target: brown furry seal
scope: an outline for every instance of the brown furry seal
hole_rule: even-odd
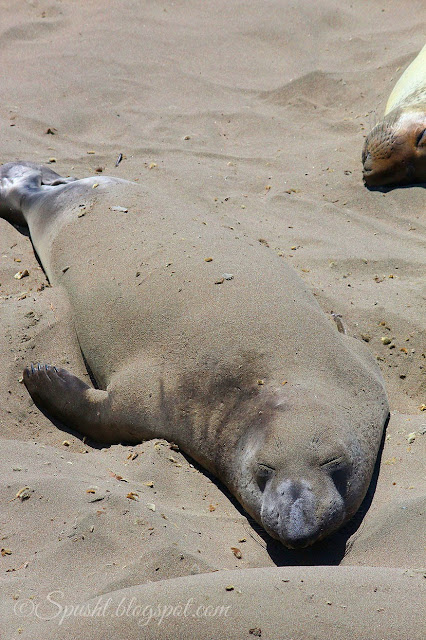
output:
[[[218,477],[269,534],[291,548],[304,547],[330,534],[353,516],[363,499],[370,481],[388,412],[387,400],[377,363],[362,343],[337,331],[298,276],[276,254],[225,227],[208,212],[204,217],[181,192],[165,198],[162,191],[147,194],[141,185],[101,176],[67,181],[48,169],[27,163],[11,163],[1,168],[0,213],[12,222],[28,225],[35,249],[52,284],[63,289],[71,302],[79,344],[99,388],[93,388],[69,372],[50,364],[29,365],[24,373],[24,383],[35,402],[53,417],[90,438],[107,443],[162,437],[172,441]]]
[[[366,138],[362,155],[363,169],[363,177],[367,186],[374,186],[404,184],[426,181],[426,45],[401,77],[395,86],[387,103],[384,120],[374,127]]]

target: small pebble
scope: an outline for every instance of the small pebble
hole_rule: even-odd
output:
[[[29,276],[29,272],[26,268],[25,270],[20,271],[15,274],[14,277],[14,278],[19,280],[25,277]]]
[[[31,487],[26,486],[19,490],[16,495],[16,498],[18,498],[22,501],[29,499],[33,490],[29,488]]]
[[[115,206],[110,208],[112,212],[113,211],[128,213],[128,209],[124,207],[119,206]]]

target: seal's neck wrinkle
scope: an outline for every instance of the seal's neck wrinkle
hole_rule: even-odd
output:
[[[195,459],[205,466],[212,472],[223,478],[229,473],[230,465],[230,459],[234,457],[240,440],[248,431],[251,425],[256,425],[258,434],[263,422],[263,413],[260,408],[262,405],[258,395],[257,389],[235,389],[222,396],[221,400],[216,403],[212,398],[210,402],[196,396],[190,399],[180,411],[180,419],[187,422],[191,415],[193,423],[189,430],[191,434],[191,452]],[[185,431],[185,442],[188,443],[187,434],[187,425]],[[175,440],[179,441],[179,435],[177,431]]]
[[[267,428],[271,412],[269,393],[262,385],[258,384],[259,378],[256,373],[262,369],[254,364],[256,359],[245,355],[246,367],[239,362],[227,365],[209,362],[209,367],[199,369],[195,372],[182,375],[177,386],[169,388],[168,379],[176,379],[176,376],[166,375],[160,384],[158,403],[162,422],[167,425],[167,432],[172,431],[172,439],[178,444],[184,438],[186,448],[196,460],[221,477],[229,473],[230,459],[235,457],[239,440],[253,428],[259,432]]]

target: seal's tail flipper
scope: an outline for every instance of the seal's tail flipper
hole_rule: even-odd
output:
[[[39,164],[26,161],[17,161],[2,165],[0,168],[0,178],[7,177],[21,177],[26,174],[28,174],[28,170],[32,170],[41,174],[41,185],[54,186],[61,184],[65,184],[76,180],[78,178],[72,177],[63,177],[48,167]]]
[[[28,195],[43,188],[53,187],[75,181],[73,177],[65,178],[61,176],[47,167],[30,162],[20,161],[5,164],[0,167],[0,216],[13,224],[26,226],[26,222],[22,206],[23,202]]]
[[[39,166],[42,173],[42,185],[55,186],[68,183],[73,182],[78,179],[74,177],[64,177],[58,174],[49,168],[45,166]]]

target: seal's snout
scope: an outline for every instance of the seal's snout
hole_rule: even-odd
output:
[[[368,154],[363,165],[363,181],[367,187],[372,187],[387,186],[409,182],[412,180],[414,170],[412,164],[408,158],[402,158],[396,157],[389,159],[376,158]]]
[[[287,479],[282,481],[275,487],[270,486],[265,489],[262,505],[261,516],[263,526],[273,537],[278,538],[289,548],[303,548],[313,543],[319,536],[319,527],[316,515],[317,501],[314,493],[309,483],[305,480],[295,480]]]
[[[273,537],[280,540],[288,549],[301,549],[313,544],[339,527],[346,517],[345,500],[346,493],[344,489],[345,477],[336,479],[334,476],[324,483],[312,485],[308,478],[287,478],[283,480],[276,481],[272,479],[267,483],[263,492],[261,511],[261,523],[268,533]]]
[[[381,186],[395,181],[397,172],[401,172],[402,167],[395,166],[395,157],[390,156],[390,148],[386,150],[384,142],[378,145],[373,137],[367,140],[362,156],[363,170],[363,179],[365,184],[370,187]]]

